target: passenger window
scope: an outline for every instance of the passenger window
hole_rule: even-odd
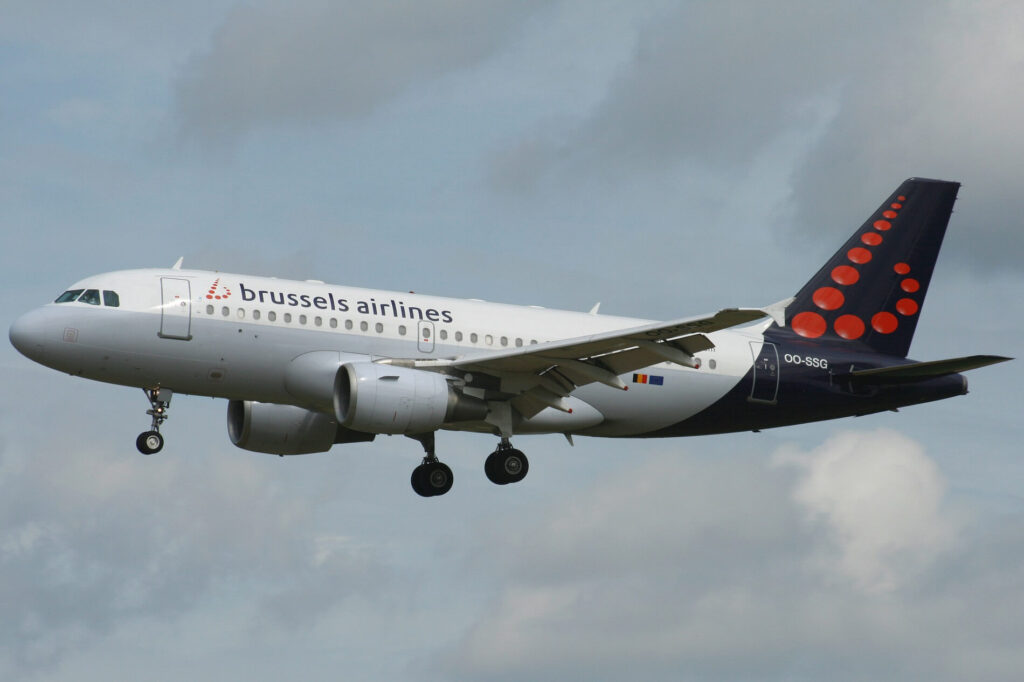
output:
[[[268,320],[272,322],[276,321],[277,316],[276,312],[272,311],[268,311]]]
[[[423,327],[421,331],[422,335],[424,339],[429,339],[431,335],[431,329],[428,327]]]
[[[100,305],[100,295],[98,290],[90,289],[84,292],[78,300],[78,301],[92,305]]]
[[[456,331],[455,334],[455,340],[460,343],[463,339],[463,333],[460,331]]]
[[[117,293],[113,291],[108,290],[104,290],[103,293],[104,305],[111,307],[119,307],[119,297]]]
[[[333,329],[337,328],[338,324],[337,319],[335,318],[330,318],[329,325],[332,329]]]
[[[441,340],[447,340],[448,336],[448,334],[447,330],[442,329],[441,331],[440,329],[439,335]]]
[[[500,337],[500,342],[502,346],[507,346],[508,344],[508,337],[504,336]]]
[[[470,335],[470,339],[471,343],[477,343],[478,339],[478,335],[475,333],[471,333]]]
[[[485,336],[485,341],[487,345],[493,345],[493,336],[489,334]]]
[[[215,311],[214,306],[212,305],[207,305],[206,308],[206,313],[209,315],[213,315]]]
[[[344,325],[346,330],[350,330],[353,328],[353,324],[352,320],[345,320],[345,321]]]
[[[225,307],[222,308],[222,314],[224,317],[228,317],[230,313],[230,312],[229,308],[225,306]]]
[[[384,325],[381,323],[376,323],[375,325],[375,329],[377,333],[383,333],[384,329]]]
[[[315,326],[320,327],[322,326],[323,322],[322,318],[318,316],[314,318],[314,322]]]
[[[65,292],[56,299],[54,303],[63,303],[75,301],[83,292],[82,288],[77,290],[70,290]]]
[[[406,326],[404,325],[399,325],[398,330],[400,336],[405,336],[407,332]]]
[[[307,316],[303,314],[301,315],[300,315],[298,319],[300,324],[305,325],[307,322]]]
[[[292,319],[292,315],[289,313],[285,313],[283,317],[283,321],[286,323],[291,323]]]
[[[521,347],[523,346],[523,342],[522,338],[516,338],[515,341],[515,346],[517,347]]]
[[[240,319],[244,319],[245,315],[245,310],[242,308],[238,308],[237,311],[237,317]]]
[[[257,309],[253,311],[252,315],[254,320],[259,320],[261,316],[261,311]]]
[[[364,332],[368,330],[368,324],[366,321],[362,321],[361,323],[360,321],[360,330]]]

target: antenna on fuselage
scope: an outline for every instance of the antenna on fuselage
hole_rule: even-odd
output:
[[[182,266],[183,262],[183,256],[181,256],[175,263],[172,267],[171,269],[176,270],[180,270]]]

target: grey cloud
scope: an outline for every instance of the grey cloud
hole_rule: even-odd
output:
[[[544,168],[559,163],[590,170],[610,167],[609,172],[659,170],[689,158],[719,169],[747,163],[782,132],[812,126],[818,114],[818,100],[843,84],[845,61],[849,54],[868,60],[880,52],[895,29],[893,14],[905,14],[898,8],[883,15],[882,5],[848,6],[802,1],[769,4],[752,2],[692,3],[659,17],[640,33],[635,57],[610,84],[606,99],[574,130],[539,131],[536,138],[511,147],[498,161],[501,176],[510,174],[503,166]]]
[[[408,1],[381,3],[328,3],[306,0],[296,3],[242,7],[233,12],[217,32],[208,52],[190,60],[177,86],[177,108],[184,132],[210,140],[230,140],[257,125],[286,123],[303,124],[362,117],[410,87],[446,72],[473,65],[500,50],[503,43],[542,2],[504,2],[483,4],[461,0],[427,3]]]
[[[951,257],[981,273],[1002,267],[1020,271],[1024,234],[1016,227],[1024,200],[1017,188],[1023,141],[1016,132],[1018,115],[1024,107],[1024,71],[1016,37],[1024,28],[1024,10],[1008,3],[876,3],[849,5],[796,1],[781,3],[695,3],[663,16],[639,34],[637,55],[610,85],[606,99],[581,121],[543,125],[506,148],[492,161],[492,178],[498,188],[518,190],[538,186],[538,179],[661,173],[670,168],[691,167],[741,183],[761,154],[781,143],[801,149],[790,162],[795,222],[788,226],[792,233],[842,235],[866,216],[897,183],[910,176],[941,177],[966,182],[957,222],[969,222],[971,244]]]
[[[1013,622],[1013,609],[1024,605],[1006,568],[1024,556],[1019,517],[998,533],[1010,542],[999,552],[992,534],[976,526],[960,532],[935,464],[912,441],[887,431],[844,434],[807,453],[779,452],[772,465],[763,455],[701,460],[677,455],[660,457],[575,495],[528,523],[493,558],[510,577],[461,642],[442,661],[448,677],[500,680],[569,678],[622,679],[643,670],[644,679],[962,679],[1004,679],[1024,664],[1019,648],[1000,632]],[[974,618],[991,608],[1000,613],[992,620]],[[881,509],[894,516],[888,529]]]
[[[369,591],[386,580],[373,553],[320,537],[311,526],[314,510],[309,500],[282,492],[251,459],[209,459],[201,463],[174,459],[123,458],[90,448],[69,448],[60,434],[30,452],[7,447],[0,472],[0,599],[5,614],[0,625],[0,669],[16,676],[58,664],[65,656],[115,631],[133,618],[175,618],[196,609],[211,594],[241,583],[265,601],[264,624],[301,625],[326,613],[357,590]],[[298,615],[275,607],[315,585],[318,596],[316,610]]]
[[[971,233],[961,250],[950,252],[950,258],[981,275],[1001,268],[1024,271],[1019,255],[1024,248],[1024,234],[1019,228],[1024,199],[1018,188],[1024,143],[1018,133],[1020,112],[1024,109],[1024,63],[1016,37],[1024,30],[1024,11],[1017,5],[1002,3],[949,4],[943,11],[927,14],[910,42],[896,41],[884,53],[888,56],[847,84],[835,119],[795,176],[795,191],[799,201],[799,222],[811,230],[821,226],[823,216],[846,213],[864,216],[875,207],[855,200],[856,193],[843,188],[882,188],[879,198],[908,176],[938,177],[964,182],[951,228]]]

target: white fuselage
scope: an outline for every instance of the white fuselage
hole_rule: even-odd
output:
[[[519,347],[635,327],[647,321],[630,318],[331,285],[322,283],[193,270],[154,269],[113,272],[84,279],[69,289],[117,292],[118,306],[76,302],[50,304],[35,311],[24,325],[34,324],[32,349],[22,351],[42,364],[90,379],[144,388],[165,387],[181,393],[283,404],[302,404],[286,387],[285,368],[301,355],[326,351],[361,360],[480,358]],[[516,426],[516,433],[566,432],[600,436],[636,436],[681,422],[719,400],[749,374],[770,320],[742,328],[709,333],[716,348],[699,353],[701,367],[694,369],[666,362],[637,372],[662,378],[661,384],[643,383],[631,374],[620,377],[631,389],[623,392],[596,382],[580,387],[570,396],[597,411],[577,411],[577,418],[549,408]]]

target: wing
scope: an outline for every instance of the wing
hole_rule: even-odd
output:
[[[571,411],[562,400],[578,386],[598,382],[625,391],[628,387],[618,376],[657,363],[667,361],[690,367],[700,366],[694,354],[714,347],[707,333],[751,322],[773,314],[773,309],[724,309],[712,315],[649,324],[631,328],[533,345],[504,352],[479,353],[454,360],[436,360],[417,362],[418,367],[486,374],[499,380],[495,387],[524,417],[530,417],[547,407]]]

